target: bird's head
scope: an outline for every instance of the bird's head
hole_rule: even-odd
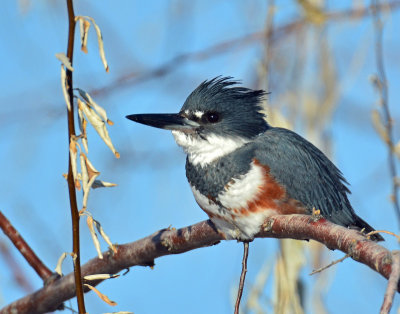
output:
[[[179,113],[175,114],[136,114],[127,116],[129,120],[163,129],[171,130],[177,143],[184,148],[191,161],[202,165],[207,164],[237,149],[253,139],[269,127],[262,112],[261,102],[266,92],[259,90],[254,90],[236,86],[238,82],[233,80],[229,77],[218,77],[211,80],[202,82],[187,98]]]

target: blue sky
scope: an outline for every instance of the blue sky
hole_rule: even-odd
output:
[[[115,124],[108,129],[121,158],[117,161],[93,131],[89,130],[89,156],[104,180],[118,183],[116,188],[92,191],[88,205],[95,218],[100,221],[114,243],[124,243],[139,239],[169,225],[180,228],[207,218],[194,201],[184,173],[185,156],[168,132],[133,124],[124,117],[133,113],[178,111],[189,93],[203,80],[220,75],[229,75],[241,80],[246,87],[254,87],[263,50],[262,41],[256,40],[244,45],[237,45],[216,54],[175,64],[165,76],[148,79],[143,75],[182,54],[200,51],[208,47],[263,30],[267,7],[264,1],[167,1],[75,1],[75,14],[92,16],[102,29],[110,73],[105,74],[98,56],[95,34],[91,29],[87,56],[80,51],[77,35],[74,63],[74,86],[90,91],[110,86],[120,77],[134,72],[140,74],[138,79],[93,96],[104,107]],[[1,210],[13,223],[47,265],[53,269],[62,252],[72,250],[67,187],[62,175],[67,169],[67,153],[66,112],[60,85],[60,65],[54,53],[65,52],[67,39],[67,21],[65,1],[43,1],[23,8],[15,1],[6,1],[0,10],[1,24],[0,30],[2,70],[0,75],[1,103],[0,163],[2,168]],[[357,213],[376,228],[398,232],[398,225],[389,200],[390,182],[387,166],[387,150],[372,127],[370,115],[378,99],[368,78],[376,72],[372,18],[367,17],[360,21],[329,23],[322,36],[328,39],[340,87],[331,123],[322,131],[331,141],[332,157],[351,185],[351,201]],[[103,283],[98,288],[119,304],[112,309],[91,293],[86,296],[87,311],[94,313],[128,310],[138,313],[233,313],[233,297],[240,274],[242,245],[230,240],[212,247],[158,259],[154,269],[137,267],[121,278]],[[351,260],[347,260],[328,271],[329,284],[324,299],[329,313],[376,313],[382,303],[386,281],[366,267]],[[304,102],[299,96],[321,93],[319,81],[315,81],[318,64],[313,58],[320,42],[310,25],[303,51],[296,51],[293,38],[283,39],[272,68],[269,102],[276,105],[292,87],[287,75],[276,75],[282,68],[304,52],[308,58],[307,69],[297,82],[295,93],[299,98],[299,112]],[[385,16],[384,45],[390,104],[395,122],[400,120],[397,103],[399,78],[399,11]],[[278,241],[273,239],[256,239],[250,248],[249,267],[244,301],[258,273],[266,261],[272,265],[277,252]],[[0,306],[25,295],[14,280],[0,257]],[[299,18],[301,10],[294,1],[277,1],[274,22],[276,27]],[[302,278],[306,284],[306,313],[313,313],[311,288],[316,279],[308,276],[312,266],[309,260],[302,273]],[[96,255],[84,221],[82,221],[82,262]],[[11,251],[36,290],[42,283],[16,251]],[[270,279],[263,295],[270,310],[272,287]],[[328,262],[344,254],[325,250]],[[384,245],[390,249],[397,249],[397,243],[389,237]],[[327,6],[330,10],[343,9],[337,2],[330,1]],[[306,136],[300,117],[296,117],[299,133]],[[72,264],[65,262],[64,273],[71,271]],[[395,140],[399,131],[395,123]],[[400,302],[396,299],[394,307],[398,308]]]

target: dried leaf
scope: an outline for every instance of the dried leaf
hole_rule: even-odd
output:
[[[68,254],[68,253],[65,252],[63,253],[62,254],[58,260],[55,270],[55,272],[61,276],[63,276],[62,271],[62,264]]]
[[[82,143],[85,150],[88,155],[88,142],[86,136],[82,138]],[[85,121],[86,123],[86,120]]]
[[[90,275],[84,276],[84,279],[89,281],[96,280],[102,280],[116,278],[120,276],[121,275],[115,274],[92,274],[94,275]]]
[[[100,58],[101,58],[103,65],[107,73],[108,71],[109,73],[109,69],[105,55],[104,48],[103,40],[100,28],[98,26],[95,22],[93,18],[91,18],[91,20],[96,31],[98,41]]]
[[[101,174],[100,173],[93,165],[90,161],[86,155],[84,155],[86,166],[88,170],[90,180],[93,176],[97,175]]]
[[[90,22],[88,21],[84,18],[80,16],[76,16],[75,20],[78,21],[79,21],[80,28],[81,42],[81,50],[85,53],[87,53],[88,52],[87,47],[88,33],[90,26]]]
[[[70,102],[69,97],[66,86],[67,86],[66,77],[66,72],[63,65],[62,67],[61,65],[61,85],[64,98],[67,105],[68,112],[69,111],[71,111],[71,106]]]
[[[94,223],[98,231],[109,246],[113,251],[115,253],[117,253],[117,249],[116,248],[112,243],[110,239],[104,231],[101,225],[98,221],[93,219],[94,221]]]
[[[117,304],[117,303],[113,301],[110,300],[106,295],[102,294],[99,290],[92,286],[88,284],[84,284],[84,286],[86,286],[90,289],[94,291],[103,301],[112,306],[118,305]]]
[[[82,98],[98,113],[101,118],[102,116],[103,121],[107,122],[109,125],[113,125],[113,123],[112,121],[108,119],[105,109],[98,105],[91,97],[88,93],[81,89],[77,88],[78,91]]]
[[[78,109],[78,124],[80,131],[82,135],[84,134],[84,130],[83,126],[84,116],[82,111],[79,107]]]
[[[82,102],[78,97],[78,108],[82,108],[81,109],[84,113],[88,121],[93,127],[106,144],[114,154],[118,159],[120,156],[113,145],[109,136],[106,126],[104,122],[95,111],[91,108],[84,102]]]
[[[79,180],[78,181],[77,164],[77,147],[78,145],[75,139],[71,138],[70,143],[70,155],[71,165],[75,186],[79,191],[81,187]]]
[[[103,40],[101,31],[99,27],[95,22],[95,21],[92,17],[86,16],[82,17],[91,21],[95,29],[97,35],[99,50],[100,57],[102,61],[104,67],[107,73],[108,71],[109,73],[109,69],[105,55],[104,48]]]
[[[87,173],[87,185],[85,186],[83,190],[84,194],[83,198],[83,202],[84,210],[87,206],[87,203],[90,191],[91,188],[96,179],[100,174],[95,168],[85,154],[81,154],[82,158],[83,156],[85,166],[83,167],[86,169]]]
[[[85,118],[84,117],[83,111],[78,107],[78,118],[79,126],[81,133],[81,137],[82,143],[84,147],[86,154],[88,154],[88,150],[87,133],[86,129],[87,127],[87,122]]]
[[[80,155],[81,174],[81,178],[83,189],[83,191],[87,190],[88,182],[89,182],[89,178],[88,171],[86,166],[85,159],[86,156],[82,153]],[[84,207],[86,208],[85,204]]]
[[[88,183],[87,187],[84,191],[83,202],[84,209],[86,209],[91,186],[92,186],[96,178],[98,177],[99,173],[98,173],[91,177],[91,178]]]
[[[91,216],[87,216],[87,224],[89,228],[90,233],[92,237],[93,242],[97,252],[100,259],[103,259],[103,256],[100,248],[100,244],[96,232],[95,234],[94,225],[93,227],[94,222],[93,218]]]
[[[93,189],[104,187],[113,187],[117,186],[117,184],[103,181],[101,180],[95,180],[92,186]]]
[[[56,53],[55,55],[58,60],[60,60],[63,65],[72,72],[74,70],[71,63],[69,58],[63,53]]]

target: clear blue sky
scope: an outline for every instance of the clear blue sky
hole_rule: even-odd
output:
[[[67,19],[64,1],[34,1],[27,7],[20,7],[24,1],[5,1],[0,11],[1,105],[0,160],[2,175],[0,194],[1,210],[13,223],[47,265],[53,269],[62,252],[71,250],[71,233],[66,181],[61,177],[67,168],[67,153],[66,112],[60,85],[60,65],[54,53],[65,52],[67,39]],[[219,75],[228,75],[242,80],[247,87],[254,87],[258,66],[263,49],[261,40],[235,47],[214,56],[177,63],[164,77],[136,81],[94,96],[98,103],[104,106],[115,124],[108,129],[121,158],[117,161],[91,128],[89,135],[89,156],[101,174],[101,179],[117,183],[117,188],[92,191],[89,207],[95,218],[100,221],[114,243],[123,243],[133,241],[170,225],[178,228],[192,224],[207,218],[194,201],[184,173],[185,156],[175,144],[170,133],[134,124],[124,118],[127,114],[147,112],[177,112],[188,94],[203,80]],[[87,56],[80,51],[77,35],[74,64],[74,85],[88,91],[108,86],[121,76],[132,73],[147,73],[178,55],[193,52],[264,29],[266,10],[265,1],[151,1],[75,1],[75,14],[93,16],[102,29],[110,73],[105,74],[98,56],[95,35],[91,29]],[[372,19],[367,17],[360,21],[329,24],[323,35],[328,37],[340,89],[332,122],[325,131],[332,140],[333,159],[351,184],[351,201],[358,214],[377,228],[399,232],[389,199],[390,185],[386,160],[387,150],[372,127],[370,113],[378,98],[367,78],[376,72],[375,64]],[[91,293],[86,296],[87,311],[91,313],[129,310],[137,313],[233,313],[233,298],[241,268],[242,245],[231,240],[212,247],[158,259],[154,269],[135,267],[124,277],[101,284],[98,288],[119,304],[111,309]],[[324,299],[329,313],[377,313],[382,301],[387,281],[366,267],[350,259],[329,270],[329,282]],[[399,38],[400,16],[398,11],[385,17],[384,49],[389,89],[389,100],[395,122],[400,121],[400,112],[397,105],[399,97]],[[277,251],[277,239],[258,239],[251,245],[247,283],[244,300],[258,273],[266,261],[273,261]],[[25,295],[14,281],[0,255],[0,306]],[[300,7],[293,1],[276,1],[275,27],[299,18]],[[307,75],[298,78],[304,90],[320,93],[320,85],[314,80],[315,64],[309,62]],[[96,255],[84,221],[82,221],[82,262]],[[292,86],[284,80],[271,82],[270,102],[277,102]],[[42,283],[15,250],[8,244],[35,289]],[[283,64],[290,63],[296,55],[293,38],[282,43],[286,48],[279,57]],[[312,268],[309,260],[301,278],[310,288],[306,289],[307,299],[312,299],[311,288],[316,279],[307,277]],[[266,303],[272,301],[270,281],[264,292]],[[328,262],[344,254],[326,251]],[[384,245],[391,249],[397,249],[397,243],[389,238]],[[346,8],[331,1],[328,7],[333,10]],[[71,262],[65,262],[64,274],[72,270]],[[306,302],[306,313],[312,313],[311,301]],[[306,54],[311,54],[310,42],[305,42]],[[279,71],[279,63],[275,63],[272,70]],[[399,302],[397,297],[393,308],[398,309]],[[400,134],[395,126],[395,139]],[[2,235],[0,240],[8,243]]]

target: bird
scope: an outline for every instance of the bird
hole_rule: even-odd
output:
[[[205,80],[188,96],[178,114],[132,114],[125,117],[135,122],[171,131],[177,144],[182,147],[186,155],[186,175],[195,199],[200,207],[209,217],[223,238],[251,242],[267,218],[272,215],[306,214],[311,215],[316,212],[332,223],[368,233],[375,229],[356,214],[348,198],[349,190],[348,183],[339,169],[314,145],[293,131],[283,128],[271,126],[268,122],[262,103],[267,95],[266,91],[247,88],[231,77],[218,76],[210,80]],[[384,240],[379,234],[373,234],[370,238],[375,241]]]

